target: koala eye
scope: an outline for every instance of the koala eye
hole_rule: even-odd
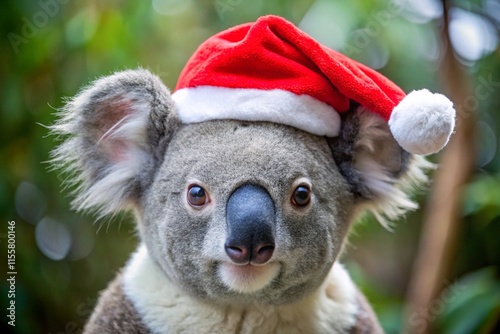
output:
[[[208,197],[205,190],[200,186],[195,184],[196,185],[192,185],[188,188],[187,197],[189,204],[195,207],[200,207],[208,203]]]
[[[292,204],[298,207],[303,207],[307,205],[310,201],[311,196],[311,192],[309,187],[305,185],[299,185],[294,191],[291,200]]]

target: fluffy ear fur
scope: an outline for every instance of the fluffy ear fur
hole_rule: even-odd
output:
[[[362,208],[370,210],[383,225],[387,226],[387,220],[394,220],[408,211],[416,209],[418,205],[409,199],[408,193],[413,187],[421,185],[427,181],[425,171],[434,166],[422,157],[408,153],[400,147],[390,132],[388,124],[380,116],[356,106],[349,112],[342,116],[342,128],[339,137],[328,139],[335,160],[341,173],[350,185],[351,190],[358,198]]]
[[[143,69],[119,72],[97,80],[85,88],[61,109],[57,123],[51,127],[52,132],[65,138],[63,143],[52,152],[52,162],[56,168],[63,168],[72,173],[67,179],[69,183],[77,183],[76,196],[73,205],[79,210],[97,208],[102,215],[116,212],[129,206],[139,199],[144,188],[152,179],[155,166],[160,163],[166,146],[178,123],[178,119],[174,111],[170,93],[158,77]]]

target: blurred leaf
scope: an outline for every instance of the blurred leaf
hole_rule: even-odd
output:
[[[463,210],[465,215],[480,214],[483,218],[477,221],[484,223],[485,224],[493,220],[494,217],[500,215],[500,176],[495,177],[495,176],[483,174],[477,177],[465,190],[465,197],[464,201],[465,205]]]
[[[500,312],[500,284],[497,277],[495,268],[489,267],[477,271],[467,275],[457,282],[461,287],[459,291],[446,306],[439,320],[439,333],[462,334],[477,332],[487,324],[490,318],[498,319]]]

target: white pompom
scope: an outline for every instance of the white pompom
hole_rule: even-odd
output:
[[[410,92],[394,109],[389,120],[389,126],[394,137],[402,148],[411,153],[422,155],[428,155],[440,151],[447,143],[454,129],[455,123],[455,111],[453,107],[453,103],[445,96],[441,94],[432,93],[426,89]]]

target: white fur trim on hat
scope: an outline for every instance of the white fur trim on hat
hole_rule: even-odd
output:
[[[410,92],[394,109],[389,120],[389,126],[394,137],[402,148],[411,153],[422,155],[426,155],[438,152],[446,145],[454,129],[455,123],[455,112],[452,102],[442,94],[432,93],[426,89]]]
[[[193,88],[184,88],[175,92],[172,97],[176,104],[180,120],[184,123],[196,123],[218,119],[232,119],[250,121],[267,121],[291,126],[321,136],[335,137],[339,134],[341,122],[339,114],[330,106],[308,95],[297,95],[287,91],[278,89],[268,90],[206,86],[200,86]]]

